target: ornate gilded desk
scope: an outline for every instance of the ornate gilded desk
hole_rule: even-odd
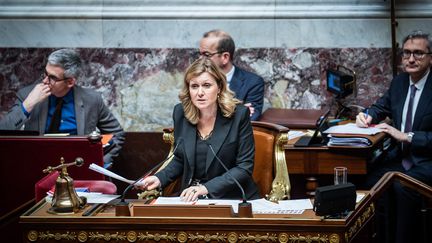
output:
[[[326,219],[316,216],[312,210],[307,210],[301,215],[280,214],[276,215],[256,215],[252,218],[224,217],[119,217],[115,216],[114,206],[105,205],[101,211],[92,216],[82,216],[82,213],[61,216],[48,214],[49,205],[42,201],[21,216],[20,221],[24,242],[211,242],[317,242],[321,243],[330,242],[334,243],[343,242],[369,242],[372,234],[370,225],[374,217],[374,205],[368,193],[363,200],[357,204],[356,209],[343,219]]]

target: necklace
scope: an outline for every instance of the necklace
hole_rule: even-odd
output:
[[[201,140],[206,140],[212,136],[213,132],[213,130],[208,134],[206,136],[202,136],[202,135],[198,129],[197,130],[198,135]]]

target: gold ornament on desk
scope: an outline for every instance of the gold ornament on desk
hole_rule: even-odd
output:
[[[74,162],[66,163],[62,156],[60,160],[60,165],[53,167],[49,166],[42,171],[45,173],[50,173],[54,171],[59,171],[60,173],[56,181],[55,190],[52,202],[51,207],[47,212],[54,214],[69,214],[78,212],[82,208],[84,207],[87,201],[85,197],[79,197],[75,191],[73,179],[69,176],[67,171],[67,167],[74,165],[79,167],[84,164],[84,160],[80,157],[76,158]]]

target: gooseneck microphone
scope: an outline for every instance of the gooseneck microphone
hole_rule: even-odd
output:
[[[247,198],[243,188],[237,179],[233,176],[231,174],[229,170],[226,166],[217,155],[214,150],[211,144],[206,141],[205,140],[206,143],[209,147],[212,153],[220,164],[226,171],[228,175],[232,178],[238,187],[241,191],[242,195],[242,201],[238,206],[238,216],[241,217],[252,217],[252,207],[251,203],[247,202]]]
[[[123,210],[128,210],[128,208],[124,208],[125,206],[127,207],[128,203],[125,202],[125,197],[127,192],[138,182],[144,178],[145,178],[151,174],[167,161],[173,157],[176,151],[179,146],[183,141],[183,137],[179,137],[176,145],[172,151],[165,159],[158,163],[142,176],[126,187],[122,194],[121,200],[120,201],[117,205],[116,210],[116,216],[129,216],[129,212],[127,212]],[[121,212],[117,212],[117,209],[121,210],[119,211]],[[121,207],[123,208],[119,208],[120,207]]]

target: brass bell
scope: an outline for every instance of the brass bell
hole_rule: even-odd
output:
[[[76,192],[73,183],[73,179],[68,175],[67,168],[72,165],[80,166],[84,163],[83,159],[78,157],[74,162],[65,164],[64,158],[62,156],[60,160],[60,165],[53,167],[50,166],[43,170],[44,173],[50,173],[55,170],[60,171],[60,175],[58,177],[56,181],[55,190],[52,202],[51,207],[47,212],[54,214],[69,214],[77,212],[84,207],[87,201],[85,197],[79,197]]]

